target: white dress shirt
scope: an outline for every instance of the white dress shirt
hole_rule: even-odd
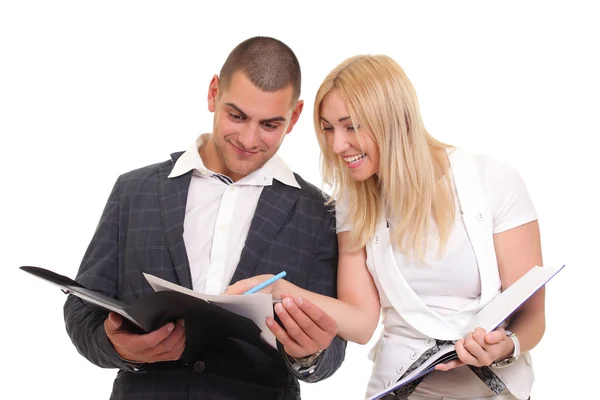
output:
[[[232,184],[230,179],[206,168],[199,154],[199,149],[211,139],[211,134],[202,134],[189,149],[180,156],[168,178],[174,178],[192,171],[192,175],[186,205],[183,236],[190,266],[193,290],[208,294],[221,294],[226,290],[237,267],[263,187],[272,185],[273,179],[289,186],[300,188],[293,173],[281,158],[276,155],[259,169]]]

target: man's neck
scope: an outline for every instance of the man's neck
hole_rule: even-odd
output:
[[[204,145],[198,149],[199,154],[205,167],[210,170],[216,173],[222,174],[228,176],[234,182],[236,182],[244,177],[244,176],[236,174],[229,170],[217,152],[213,139],[212,134]]]

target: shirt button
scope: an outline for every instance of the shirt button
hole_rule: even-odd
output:
[[[214,278],[215,276],[216,278],[217,274],[216,272],[212,272],[211,274]]]
[[[403,366],[399,366],[396,371],[397,371],[398,374],[402,374],[404,372],[404,368],[406,367]]]
[[[379,238],[378,236],[374,236],[372,241],[373,241],[374,244],[378,244],[379,242]]]
[[[425,342],[426,346],[430,348],[434,346],[435,342],[433,339],[427,339]]]
[[[223,225],[220,225],[218,228],[219,231],[222,232],[226,229],[225,228]]]
[[[413,352],[410,354],[410,358],[413,360],[415,360],[419,357],[418,356],[417,352]]]
[[[482,213],[478,213],[476,214],[476,218],[478,221],[482,221],[486,218],[484,218],[484,214]]]
[[[385,384],[385,388],[389,388],[387,387],[391,386],[392,382],[391,381],[387,381]]]

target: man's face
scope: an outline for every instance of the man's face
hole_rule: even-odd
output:
[[[204,161],[207,167],[216,172],[224,174],[236,181],[262,167],[278,150],[286,134],[290,132],[297,121],[303,108],[303,101],[293,102],[293,89],[291,85],[281,90],[271,93],[260,91],[242,72],[235,72],[228,87],[224,90],[219,91],[219,78],[214,76],[209,87],[208,100],[209,111],[214,112],[213,131],[212,140],[214,147],[208,144]],[[211,154],[212,148],[216,154]]]

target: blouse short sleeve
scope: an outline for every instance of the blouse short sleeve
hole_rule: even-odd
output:
[[[516,170],[507,164],[490,157],[486,157],[481,162],[483,169],[483,175],[485,180],[484,187],[493,212],[493,233],[496,234],[522,225],[537,219],[537,214],[524,182]]]
[[[349,203],[347,197],[342,197],[336,201],[336,233],[340,234],[339,233],[351,230],[351,226],[349,222]]]

